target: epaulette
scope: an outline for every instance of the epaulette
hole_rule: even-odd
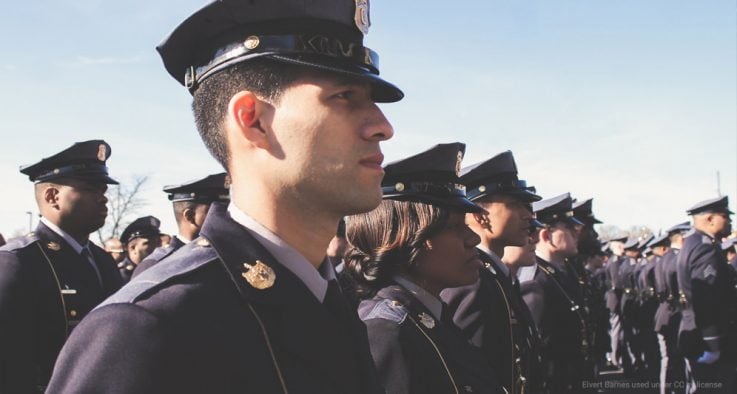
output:
[[[110,304],[121,303],[132,303],[164,286],[173,280],[196,270],[210,262],[218,260],[217,252],[210,245],[206,239],[201,238],[182,247],[167,258],[165,264],[156,264],[139,275],[102,303],[97,308]]]
[[[4,245],[0,247],[0,251],[6,251],[11,252],[16,250],[21,249],[33,244],[39,240],[39,237],[33,232],[31,232],[26,235],[18,237],[11,239]]]
[[[388,320],[399,324],[403,323],[408,314],[408,312],[404,306],[399,301],[385,299],[376,304],[366,317],[362,320],[377,319],[375,318]]]

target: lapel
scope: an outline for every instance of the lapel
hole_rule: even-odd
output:
[[[80,255],[60,236],[40,221],[35,231],[40,240],[40,244],[49,260],[53,266],[61,288],[69,287],[76,290],[83,290],[76,287],[80,285],[80,281],[84,281],[86,290],[93,294],[100,293],[99,284],[95,273],[89,262]],[[69,282],[76,282],[76,285]],[[94,283],[91,282],[94,277]]]
[[[458,374],[459,370],[488,381],[490,367],[483,357],[482,353],[471,346],[464,338],[460,330],[454,326],[450,327],[444,323],[437,320],[423,304],[407,290],[399,285],[393,285],[378,291],[377,297],[396,300],[406,307],[408,313],[417,324],[415,328],[423,331],[438,348],[454,376]],[[422,323],[421,314],[430,316],[434,322],[432,329]],[[457,366],[454,371],[453,365]]]
[[[344,327],[339,320],[333,317],[308,289],[300,279],[282,265],[242,226],[230,218],[225,204],[213,203],[200,234],[212,244],[233,283],[244,301],[252,305],[262,320],[276,350],[278,362],[279,356],[300,358],[302,363],[318,370],[320,376],[330,380],[344,392],[355,392],[360,381],[357,375],[358,367],[354,341],[357,334],[354,329]],[[252,287],[241,275],[247,271],[243,263],[256,264],[257,260],[268,266],[274,271],[275,279],[273,286],[262,290]],[[288,382],[290,376],[284,376]]]

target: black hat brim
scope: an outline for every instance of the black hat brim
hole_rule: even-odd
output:
[[[508,190],[501,190],[490,193],[486,192],[483,192],[473,196],[471,199],[473,201],[477,201],[484,198],[489,196],[500,195],[508,195],[520,201],[525,203],[529,203],[536,202],[542,200],[542,197],[526,189],[512,189]]]
[[[270,59],[291,64],[309,67],[318,70],[336,73],[368,81],[372,87],[372,97],[375,102],[384,103],[390,103],[399,101],[404,97],[404,93],[395,85],[381,78],[380,76],[362,68],[351,64],[340,65],[334,61],[326,62],[321,62],[322,57],[314,56],[310,57],[304,56],[274,55],[265,55]]]

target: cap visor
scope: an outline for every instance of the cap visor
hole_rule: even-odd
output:
[[[322,62],[318,61],[319,58],[306,58],[303,56],[298,58],[280,55],[268,55],[268,58],[287,63],[309,67],[328,72],[333,72],[347,76],[354,77],[366,80],[372,85],[372,97],[375,102],[384,103],[390,103],[399,101],[404,97],[404,93],[397,87],[391,83],[383,79],[376,74],[357,66],[348,64],[344,65],[337,64],[336,62]]]

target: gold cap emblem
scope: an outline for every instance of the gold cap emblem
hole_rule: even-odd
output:
[[[106,159],[107,153],[107,149],[105,145],[106,144],[100,144],[98,148],[98,151],[97,156],[98,160],[104,162]]]
[[[50,242],[47,244],[47,248],[53,251],[58,251],[61,249],[61,245],[59,243],[55,242]]]
[[[267,289],[273,286],[276,276],[272,268],[258,260],[252,265],[244,262],[243,266],[247,269],[247,272],[242,273],[242,275],[250,285],[259,290]]]
[[[455,169],[457,177],[458,176],[460,176],[462,159],[463,159],[463,153],[462,151],[458,151],[456,165]]]
[[[418,315],[420,321],[426,328],[431,329],[435,327],[435,319],[426,313],[423,312]]]
[[[368,32],[370,25],[370,11],[369,0],[355,0],[356,8],[354,19],[357,27],[365,36]]]
[[[403,183],[399,182],[400,183],[395,184],[395,190],[399,192],[401,192],[405,190],[405,185]]]

